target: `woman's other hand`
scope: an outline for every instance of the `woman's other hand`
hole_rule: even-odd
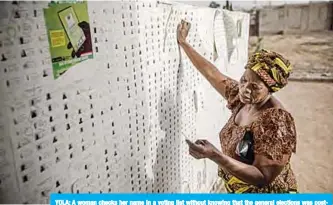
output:
[[[182,23],[178,24],[177,31],[177,40],[180,45],[186,42],[186,38],[188,35],[191,25],[190,23],[185,21],[186,20],[181,20],[181,22]]]
[[[220,153],[220,151],[213,145],[208,141],[206,140],[198,140],[194,143],[189,140],[186,140],[186,141],[189,146],[189,151],[190,155],[197,159],[210,158],[214,157]]]

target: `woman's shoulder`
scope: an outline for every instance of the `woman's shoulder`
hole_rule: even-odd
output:
[[[272,159],[282,159],[283,154],[290,154],[296,152],[296,145],[297,137],[295,123],[291,113],[287,111],[284,107],[277,106],[265,109],[262,113],[259,119],[253,125],[252,129],[254,136],[256,153],[265,155]]]
[[[229,78],[225,81],[226,88],[226,92],[225,97],[227,101],[227,108],[231,110],[233,112],[240,104],[241,103],[238,95],[239,91],[239,82],[233,79]]]
[[[273,137],[277,135],[278,134],[281,139],[286,137],[289,138],[291,137],[294,138],[296,137],[296,127],[294,119],[291,113],[284,108],[282,107],[272,107],[264,110],[260,115],[257,120],[253,123],[252,128],[253,132],[257,134],[258,135],[270,135],[266,137]]]
[[[269,103],[269,105],[264,108],[259,115],[258,119],[254,122],[253,127],[252,127],[254,131],[255,132],[259,135],[266,133],[273,133],[270,135],[276,135],[276,133],[279,133],[283,136],[279,136],[281,137],[285,136],[286,137],[296,137],[296,128],[295,121],[292,115],[278,100],[274,100],[273,103]]]
[[[279,100],[274,97],[272,97],[272,98],[266,107],[263,109],[259,118],[260,123],[262,123],[262,121],[268,121],[277,120],[280,122],[286,121],[287,123],[294,122],[294,119],[292,115],[284,106]]]
[[[271,108],[266,108],[266,109],[262,111],[262,113],[259,118],[262,120],[266,120],[264,121],[277,119],[280,120],[294,120],[292,115],[288,110],[283,107],[269,107]]]

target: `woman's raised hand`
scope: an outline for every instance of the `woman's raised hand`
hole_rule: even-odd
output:
[[[186,20],[181,20],[181,23],[178,24],[177,31],[177,40],[179,44],[182,44],[186,42],[186,38],[188,35],[191,25],[190,23],[185,21]]]

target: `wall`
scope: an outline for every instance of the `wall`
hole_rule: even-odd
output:
[[[286,33],[301,33],[307,31],[313,31],[330,30],[332,26],[333,22],[333,11],[332,2],[318,2],[320,3],[315,3],[295,5],[287,5],[276,7],[260,9],[259,14],[259,30],[260,34],[275,34],[283,32]]]
[[[89,1],[88,4],[94,50],[94,59],[85,61],[71,68],[58,79],[53,80],[48,43],[43,15],[43,8],[47,7],[47,2],[19,2],[18,6],[7,2],[1,2],[2,13],[0,25],[1,55],[6,57],[1,60],[0,91],[2,97],[0,103],[0,168],[0,203],[48,203],[48,193],[117,192],[209,192],[217,177],[217,166],[211,162],[206,160],[195,160],[189,156],[185,139],[206,138],[219,147],[218,133],[231,113],[225,108],[225,102],[193,66],[182,50],[180,52],[176,39],[176,26],[183,17],[192,23],[189,41],[198,52],[218,66],[221,71],[235,78],[239,78],[247,59],[247,47],[249,18],[247,14],[187,6],[182,4],[169,5],[152,2]],[[16,11],[21,13],[21,18],[14,18],[11,14]],[[21,57],[22,50],[29,51],[25,57]],[[20,37],[24,37],[24,43],[20,44]]]
[[[259,34],[259,12],[257,11],[251,11],[250,13],[249,11],[250,19],[250,24],[249,35],[252,36],[258,36]]]

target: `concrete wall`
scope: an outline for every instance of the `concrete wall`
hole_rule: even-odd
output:
[[[274,34],[283,32],[286,33],[300,33],[308,31],[315,31],[328,30],[332,29],[333,18],[332,11],[332,2],[322,2],[318,3],[314,3],[295,5],[288,5],[276,7],[260,9],[259,14],[259,34]]]

